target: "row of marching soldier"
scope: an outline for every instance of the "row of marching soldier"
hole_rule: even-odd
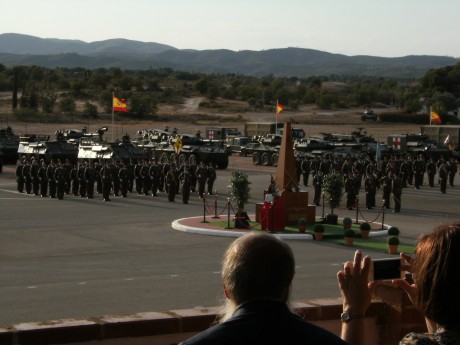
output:
[[[24,156],[16,167],[17,190],[21,193],[33,194],[45,197],[63,199],[65,194],[70,194],[90,199],[94,198],[94,191],[102,195],[104,201],[110,201],[110,196],[121,197],[125,198],[135,190],[138,194],[156,196],[162,192],[167,193],[169,202],[174,202],[176,194],[182,193],[182,202],[187,204],[191,193],[198,191],[199,197],[203,197],[207,188],[208,194],[212,194],[216,173],[212,165],[203,163],[199,165],[185,163],[179,167],[175,162],[164,162],[160,163],[155,159],[136,162],[131,161],[127,163],[112,160],[84,161],[74,165],[67,159],[64,164],[60,159],[56,163],[53,159],[48,165],[43,159],[39,162],[35,157],[28,161]]]

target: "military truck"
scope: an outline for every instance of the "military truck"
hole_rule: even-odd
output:
[[[34,157],[39,160],[43,159],[48,164],[52,159],[56,161],[59,160],[64,161],[68,159],[72,162],[77,162],[78,148],[65,140],[61,131],[55,131],[55,139],[51,139],[51,135],[39,135],[33,134],[21,135],[18,148],[17,153],[19,159],[26,158],[29,160]]]
[[[240,131],[236,128],[222,127],[207,127],[206,130],[206,138],[210,139],[211,140],[225,140],[228,138],[233,138],[242,135]]]
[[[245,124],[244,135],[249,137],[264,136],[270,134],[277,134],[282,136],[283,133],[284,123],[268,122],[246,122]],[[305,131],[300,128],[292,128],[292,134],[293,140],[300,139],[305,137]]]
[[[252,143],[251,138],[243,136],[236,136],[238,137],[233,137],[225,139],[225,146],[227,150],[230,154],[236,153],[242,156],[246,156],[248,154],[249,150],[245,149],[250,147],[249,145]]]

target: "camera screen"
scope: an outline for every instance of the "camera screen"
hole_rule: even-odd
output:
[[[373,271],[373,275],[374,280],[381,280],[396,279],[401,277],[400,267],[401,263],[400,257],[396,259],[390,259],[374,260],[373,263],[374,267]]]

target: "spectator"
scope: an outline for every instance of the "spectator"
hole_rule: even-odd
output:
[[[429,233],[421,236],[418,241],[414,259],[401,252],[402,264],[401,269],[412,273],[414,285],[405,280],[393,280],[391,284],[404,290],[408,295],[412,302],[420,311],[425,316],[428,333],[410,333],[403,338],[400,343],[404,345],[423,344],[443,345],[454,344],[460,344],[460,315],[458,311],[460,307],[460,278],[460,223],[440,226]],[[364,344],[363,325],[363,318],[371,301],[371,293],[375,286],[375,282],[368,283],[368,276],[371,259],[367,256],[362,260],[362,253],[357,250],[353,263],[349,262],[345,263],[343,269],[337,275],[338,282],[343,301],[344,312],[348,313],[348,322],[342,323],[342,339],[355,345]]]
[[[285,243],[273,236],[268,234],[253,232],[238,239],[231,244],[224,256],[222,271],[222,275],[224,290],[227,300],[218,324],[182,343],[191,345],[202,344],[302,344],[345,344],[341,339],[321,328],[307,322],[290,311],[288,303],[295,269],[294,257],[290,248]]]

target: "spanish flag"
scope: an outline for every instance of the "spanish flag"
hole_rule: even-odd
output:
[[[120,99],[114,96],[113,99],[113,110],[116,112],[129,112],[128,110],[126,101],[124,99]]]
[[[438,124],[442,124],[442,121],[438,113],[437,113],[433,111],[432,110],[430,120],[430,124],[436,123]]]
[[[280,112],[284,110],[285,108],[284,106],[277,102],[277,116],[279,120],[280,116]]]

